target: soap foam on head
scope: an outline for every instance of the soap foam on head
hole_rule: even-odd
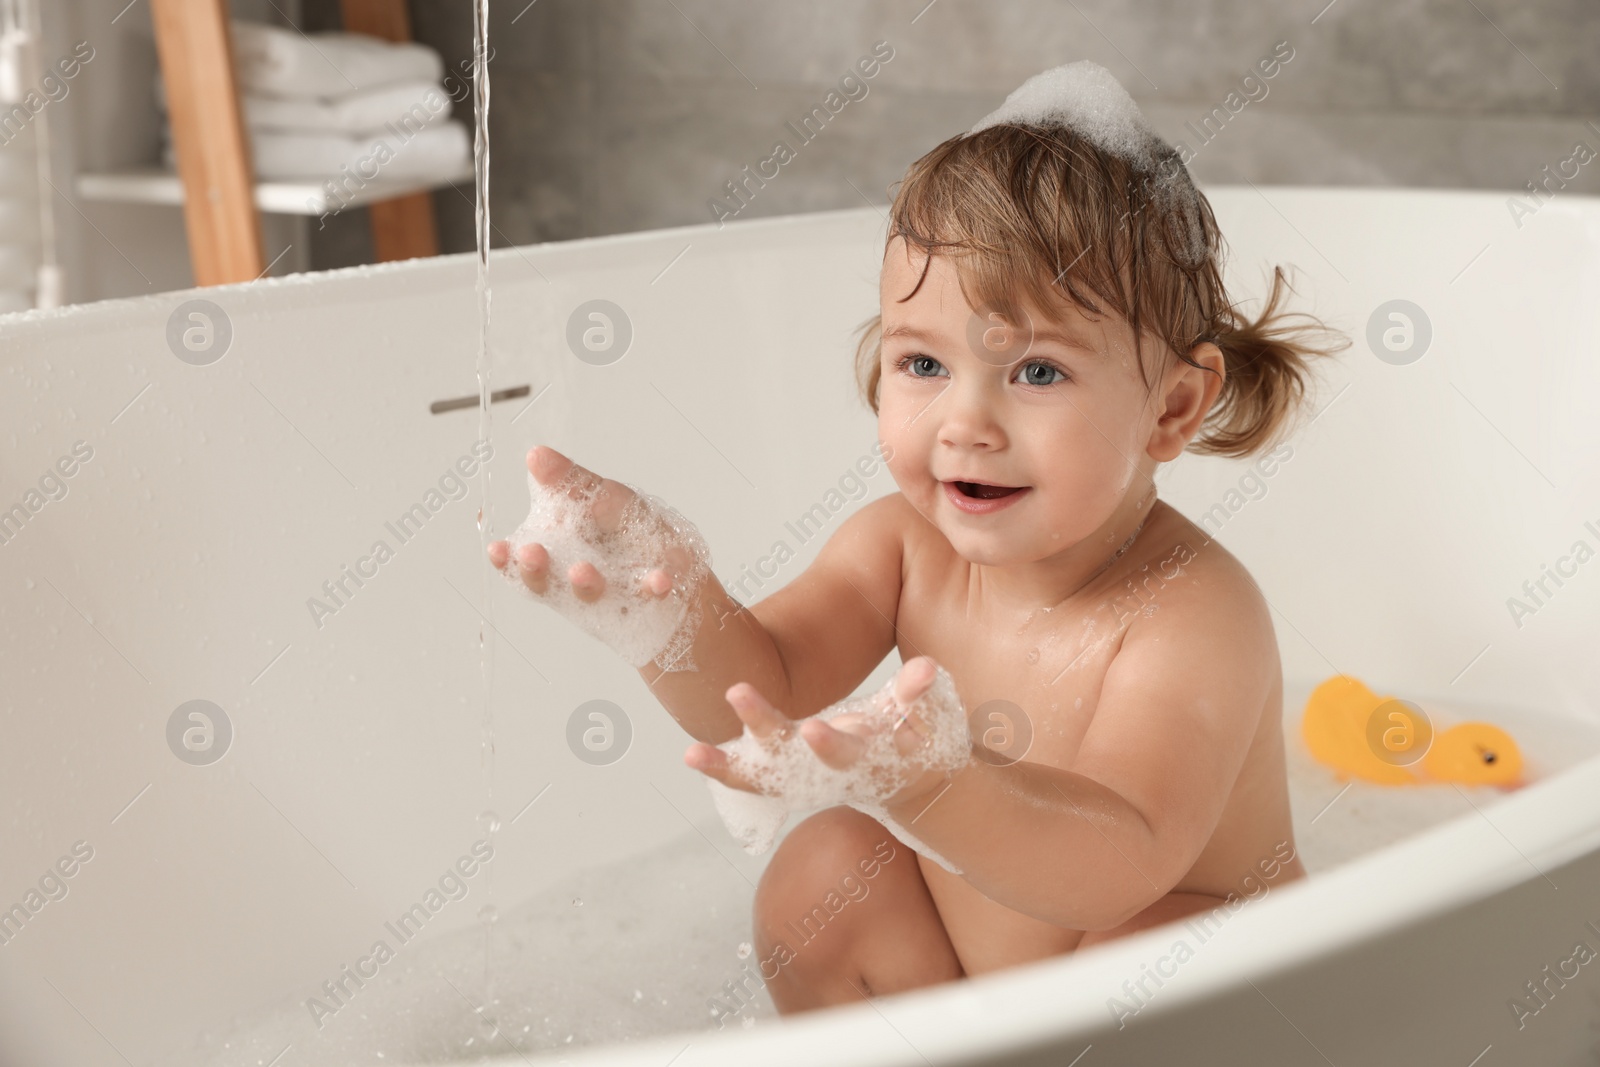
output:
[[[1040,126],[1061,125],[1069,127],[1105,152],[1121,157],[1143,170],[1154,166],[1159,148],[1164,144],[1150,129],[1141,111],[1120,83],[1106,68],[1088,61],[1077,61],[1036,74],[1011,93],[1002,105],[971,128],[970,134],[1001,123]]]
[[[893,698],[893,679],[872,695],[850,699],[820,712],[816,718],[826,721],[845,715],[857,716],[875,728],[859,761],[848,770],[836,770],[821,762],[795,728],[786,739],[759,740],[746,728],[740,737],[717,746],[729,755],[730,762],[762,791],[757,794],[734,789],[708,778],[715,805],[731,835],[752,855],[766,852],[789,815],[845,803],[878,820],[909,847],[956,873],[960,871],[892,819],[882,804],[919,774],[931,768],[952,772],[970,760],[971,743],[965,714],[949,673],[940,667],[929,690],[909,705],[899,705]],[[928,744],[908,755],[900,752],[894,742],[895,725],[913,711],[927,730]]]
[[[635,495],[622,511],[616,531],[603,533],[589,512],[600,489],[575,468],[556,484],[546,487],[529,474],[530,513],[509,539],[512,555],[504,574],[525,590],[514,560],[522,545],[538,542],[548,551],[550,582],[546,593],[535,597],[611,648],[636,669],[654,661],[666,670],[693,669],[689,654],[700,619],[697,591],[710,568],[710,552],[695,526],[663,502],[630,486]],[[581,562],[590,562],[607,581],[603,595],[591,604],[579,599],[566,578],[570,567]],[[649,596],[640,590],[644,577],[655,568],[665,568],[673,578],[673,590],[664,597]]]
[[[1208,253],[1193,183],[1176,150],[1155,133],[1125,88],[1106,68],[1089,61],[1076,61],[1035,74],[1009,95],[1002,105],[968,130],[968,136],[995,125],[1009,124],[1042,127],[1065,126],[1104,152],[1124,160],[1137,171],[1146,175],[1146,186],[1163,212],[1175,213],[1183,226],[1185,266],[1199,265]]]

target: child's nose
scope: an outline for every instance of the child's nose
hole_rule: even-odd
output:
[[[952,385],[947,391],[939,429],[941,443],[956,448],[990,450],[1001,447],[1005,444],[1006,436],[996,405],[983,389],[973,387],[963,388],[959,385]]]

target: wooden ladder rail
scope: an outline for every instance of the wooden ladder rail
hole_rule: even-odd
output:
[[[266,272],[260,216],[254,197],[254,170],[239,98],[227,0],[152,0],[152,17],[184,201],[186,233],[197,287],[252,281]],[[374,251],[378,262],[438,255],[437,231],[431,195],[425,191],[370,204]],[[345,29],[397,41],[411,40],[410,23],[404,0],[341,0]]]
[[[227,0],[152,0],[151,12],[178,170],[184,193],[184,216],[195,285],[208,286],[255,280],[266,270],[259,214],[254,199],[254,172],[236,84]]]

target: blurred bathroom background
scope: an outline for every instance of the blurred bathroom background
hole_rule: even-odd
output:
[[[499,247],[714,221],[884,204],[908,163],[942,139],[965,130],[1034,72],[1081,57],[1102,63],[1124,83],[1161,134],[1192,149],[1191,169],[1201,183],[1417,186],[1521,191],[1566,167],[1563,193],[1600,191],[1600,167],[1573,162],[1576,145],[1600,146],[1600,6],[1580,0],[1159,0],[785,0],[493,0],[490,20],[493,244]],[[0,287],[16,293],[49,248],[59,265],[59,300],[70,303],[144,294],[193,285],[181,207],[86,198],[74,176],[161,166],[162,120],[154,89],[159,70],[148,0],[42,0],[42,55],[48,64],[87,41],[96,54],[49,107],[48,187],[32,179],[33,127],[0,148]],[[265,213],[261,229],[272,276],[374,261],[369,212],[352,208],[327,219]],[[458,78],[472,66],[472,8],[466,0],[409,0],[413,37],[437,50],[445,70]],[[313,33],[341,28],[339,0],[232,0],[232,16]],[[442,254],[473,249],[471,177],[431,191]],[[47,192],[54,235],[42,236],[38,190]],[[793,156],[755,177],[782,140]],[[794,133],[837,92],[805,141]],[[470,126],[470,97],[462,94],[454,117]]]

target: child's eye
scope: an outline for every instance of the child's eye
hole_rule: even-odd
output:
[[[1022,367],[1017,378],[1025,384],[1037,386],[1047,386],[1070,379],[1066,373],[1052,364],[1041,362],[1030,362]],[[1052,379],[1051,375],[1058,376]]]
[[[915,354],[901,357],[895,364],[897,370],[904,371],[909,365],[914,376],[923,377],[932,377],[939,376],[944,369],[938,361],[925,355]]]
[[[1016,380],[1029,385],[1045,387],[1072,379],[1065,371],[1051,363],[1034,361],[1024,365],[1019,371]],[[913,376],[926,378],[948,376],[948,371],[934,358],[920,354],[911,354],[899,358],[895,363],[895,368],[903,372],[908,369]]]

